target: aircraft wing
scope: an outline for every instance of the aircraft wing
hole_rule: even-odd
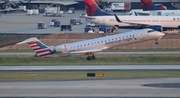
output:
[[[141,28],[151,28],[153,26],[161,26],[162,28],[162,25],[160,24],[153,25],[155,24],[152,25],[147,23],[148,24],[139,23],[127,22],[121,22],[124,23],[129,24],[133,26],[135,26]]]
[[[153,26],[155,25],[151,25],[147,23],[146,24],[144,23],[140,23],[128,22],[124,22],[120,20],[116,14],[114,14],[117,22],[122,23],[130,24],[130,25],[139,27],[146,28]],[[156,24],[156,26],[162,26],[160,24]]]
[[[133,26],[142,27],[146,27],[147,28],[151,26],[152,25],[146,24],[137,23],[129,22],[122,22],[128,24],[129,24]]]
[[[135,12],[138,14],[144,16],[149,16],[151,14],[149,13],[148,13],[144,11],[145,12]]]
[[[94,53],[102,51],[102,49],[86,49],[88,50],[84,50],[69,52],[72,54],[82,54],[86,55],[87,54],[88,55],[90,53]]]

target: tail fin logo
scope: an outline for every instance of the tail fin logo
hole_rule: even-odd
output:
[[[95,0],[84,0],[85,7],[87,15],[90,16],[100,16],[107,15],[111,15],[113,14],[109,14],[107,13],[102,11],[99,7],[94,1]]]
[[[94,16],[96,11],[98,7],[96,3],[92,0],[84,0],[86,12],[87,12],[88,16]]]
[[[166,8],[162,5],[157,5],[156,7],[160,10],[166,10]]]
[[[153,0],[141,0],[141,5],[144,11],[151,10],[159,10],[152,1]]]
[[[38,38],[32,37],[34,38],[30,38],[16,44],[21,44],[28,43],[31,48],[36,52],[36,56],[39,57],[44,57],[55,53],[52,51],[51,51],[50,47],[47,46],[37,39]]]
[[[35,51],[38,57],[43,57],[49,55],[54,54],[48,47],[41,42],[39,41],[35,41],[37,42],[31,41],[33,42],[28,42],[29,46]]]

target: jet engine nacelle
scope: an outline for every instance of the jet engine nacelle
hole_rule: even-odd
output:
[[[162,26],[158,25],[153,25],[155,26],[150,26],[150,28],[155,30],[158,31],[162,32],[163,30]]]
[[[66,49],[66,45],[59,45],[55,47],[54,46],[54,50],[57,52],[60,52],[65,53]]]
[[[53,46],[48,46],[48,48],[52,51],[50,52],[54,52],[52,53],[56,52],[55,47]]]

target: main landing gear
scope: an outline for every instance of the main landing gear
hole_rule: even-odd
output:
[[[88,61],[95,60],[95,58],[94,53],[92,56],[88,56],[87,59]]]
[[[158,38],[155,38],[155,44],[158,45]]]

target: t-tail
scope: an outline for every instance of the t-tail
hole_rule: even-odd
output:
[[[158,10],[166,10],[166,9],[162,4],[158,4],[156,5],[151,1],[153,0],[140,0],[141,2],[141,4],[143,11]]]
[[[101,10],[97,4],[96,4],[94,0],[84,0],[85,7],[87,15],[90,16],[106,16],[113,15],[108,13],[107,13]]]
[[[47,57],[55,53],[52,51],[54,51],[54,47],[52,46],[47,46],[37,39],[38,38],[32,37],[34,38],[30,38],[21,42],[20,42],[16,44],[21,44],[28,43],[31,48],[32,49],[36,52],[35,57]]]

